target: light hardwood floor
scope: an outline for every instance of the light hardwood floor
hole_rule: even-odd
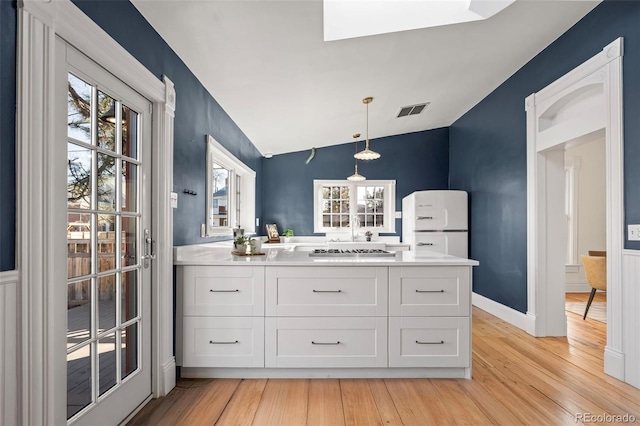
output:
[[[167,397],[150,402],[129,424],[134,425],[297,425],[489,425],[571,425],[580,424],[579,415],[631,415],[640,424],[640,391],[603,373],[603,351],[606,340],[606,325],[568,312],[568,338],[535,338],[475,307],[473,313],[473,379],[380,379],[362,380],[358,379],[278,380],[182,379]],[[567,301],[586,301],[587,294],[567,296]],[[605,300],[604,293],[599,293],[596,300]]]

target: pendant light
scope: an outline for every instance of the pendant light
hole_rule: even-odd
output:
[[[355,173],[347,178],[348,181],[363,181],[367,178],[363,176],[358,173],[358,170],[357,159],[356,157],[355,164]],[[359,135],[361,134],[357,133],[353,135],[353,137],[355,141],[355,149],[357,153],[357,138],[361,137]]]
[[[369,137],[368,133],[369,113],[369,104],[373,101],[373,97],[368,97],[363,99],[363,103],[367,105],[367,110],[366,133],[366,145],[364,150],[355,154],[354,157],[361,160],[372,160],[380,158],[380,154],[369,149]]]

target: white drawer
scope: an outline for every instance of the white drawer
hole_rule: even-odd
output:
[[[186,266],[182,268],[183,315],[188,316],[264,316],[264,267],[244,266]]]
[[[185,317],[183,325],[183,343],[182,366],[187,367],[264,367],[264,318],[248,317]]]
[[[470,317],[457,318],[447,317],[390,317],[389,322],[389,367],[471,367],[470,350],[471,346],[470,327]]]
[[[338,368],[345,367],[387,367],[387,319],[379,317],[367,317],[363,318],[265,318],[265,367],[276,367],[311,368],[316,367]]]
[[[294,267],[280,268],[267,268],[266,287],[266,316],[387,316],[388,286],[388,277],[387,268],[383,267],[364,268],[360,267]]]
[[[389,310],[391,316],[470,316],[471,272],[469,267],[436,266],[424,267],[416,266],[414,267],[389,267],[389,273],[390,277]]]
[[[415,241],[414,248],[418,257],[420,251],[427,251],[441,253],[464,258],[468,258],[468,234],[466,231],[462,232],[450,232],[414,232]]]

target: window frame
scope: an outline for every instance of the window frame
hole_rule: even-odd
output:
[[[346,180],[320,180],[318,179],[313,181],[314,212],[314,233],[329,233],[344,232],[352,227],[327,227],[323,226],[322,196],[322,188],[326,186],[349,186],[349,216],[351,225],[351,218],[357,214],[357,188],[367,186],[380,186],[384,187],[385,196],[384,197],[383,220],[385,225],[381,227],[368,227],[362,226],[357,229],[364,231],[371,231],[377,233],[396,233],[395,218],[396,195],[395,188],[396,184],[396,180],[368,180],[355,182]]]
[[[255,233],[255,187],[256,173],[227,150],[212,135],[207,135],[207,171],[206,192],[207,190],[205,220],[207,237],[233,236],[233,228],[242,227],[246,233]],[[227,193],[228,198],[227,202],[228,226],[220,227],[214,227],[212,222],[213,196],[213,166],[214,162],[230,171]]]

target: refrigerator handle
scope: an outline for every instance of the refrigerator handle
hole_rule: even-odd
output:
[[[433,217],[431,216],[417,216],[417,220],[433,220]]]

